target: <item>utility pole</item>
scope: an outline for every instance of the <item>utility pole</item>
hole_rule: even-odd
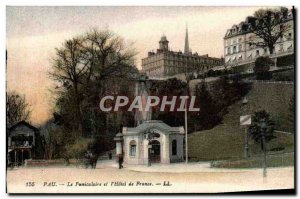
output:
[[[187,107],[188,109],[187,104],[188,106],[187,100],[188,100],[190,95],[189,94],[189,80],[187,68],[185,66],[185,75],[187,86],[186,91],[187,95],[185,101],[185,148],[186,164],[188,164],[188,142],[187,127]]]
[[[186,136],[185,143],[185,149],[186,147],[185,151],[186,155],[185,153],[186,157],[186,165],[188,162],[188,136],[187,131],[188,133],[187,128],[187,102],[188,98],[186,98],[185,105],[185,138]]]
[[[267,166],[266,151],[266,143],[265,134],[266,128],[266,124],[265,120],[262,120],[261,123],[262,138],[263,146],[264,155],[263,162],[263,176],[264,178],[267,177]]]
[[[264,153],[264,157],[263,172],[263,177],[267,177],[267,166],[266,163],[267,165],[266,160],[267,162],[266,157],[266,147],[265,136],[263,132],[263,141]]]
[[[249,138],[248,133],[248,125],[244,126],[245,130],[244,145],[244,158],[248,158],[249,156],[249,148],[248,139],[249,141],[248,136]],[[248,103],[248,99],[245,97],[242,101],[242,111],[245,115],[246,113],[246,106]]]
[[[244,153],[244,157],[247,158],[249,157],[249,151],[248,136],[248,128],[249,127],[245,126],[245,146]]]

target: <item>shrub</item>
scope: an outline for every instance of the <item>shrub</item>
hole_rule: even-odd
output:
[[[284,71],[286,72],[274,73],[273,76],[273,80],[278,81],[294,81],[294,75],[293,71]]]
[[[277,66],[288,66],[293,65],[295,64],[294,59],[295,59],[294,57],[294,53],[293,55],[289,55],[277,58]]]
[[[272,76],[271,73],[269,73],[270,66],[274,64],[274,62],[268,57],[258,57],[255,62],[254,71],[254,72],[256,75],[258,80],[262,80],[271,79]]]
[[[70,144],[66,146],[66,150],[64,154],[65,157],[64,157],[68,162],[68,159],[74,158],[79,159],[79,158],[83,158],[85,153],[87,150],[88,146],[91,141],[90,139],[84,138],[79,138],[72,144]]]
[[[207,73],[207,76],[210,77],[214,76],[214,72],[211,68]]]

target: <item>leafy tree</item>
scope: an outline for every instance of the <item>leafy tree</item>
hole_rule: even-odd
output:
[[[221,119],[217,113],[217,108],[216,103],[213,97],[207,88],[207,87],[204,81],[202,82],[196,86],[195,90],[195,94],[197,99],[199,103],[200,111],[197,118],[199,124],[198,129],[200,130],[209,129],[213,127],[221,121]]]
[[[254,115],[252,119],[252,123],[250,127],[249,128],[249,133],[252,138],[256,143],[260,143],[261,144],[261,148],[262,150],[264,149],[263,140],[263,136],[265,136],[265,141],[268,142],[277,137],[274,136],[274,122],[270,119],[270,115],[264,110],[260,111],[258,111],[254,113]],[[264,129],[262,126],[262,122],[264,121],[266,125]]]
[[[187,95],[187,83],[184,82],[175,78],[174,78],[163,81],[153,81],[151,86],[150,89],[150,95],[158,96],[160,97],[164,96],[168,96],[168,100],[171,100],[173,96],[177,96],[177,99],[181,96]],[[158,109],[152,109],[152,119],[162,120],[163,121],[168,124],[172,126],[179,126],[184,125],[184,112],[176,112],[178,111],[170,112],[168,110],[169,106],[166,106],[166,108],[164,112],[160,112],[160,110]],[[179,107],[179,100],[177,100],[177,104],[174,108]]]
[[[254,40],[250,41],[249,43],[250,45],[254,45],[258,47],[268,47],[270,54],[273,54],[275,44],[279,38],[283,37],[284,33],[288,30],[289,27],[287,23],[283,23],[287,20],[288,10],[288,9],[284,7],[279,8],[281,9],[261,9],[257,11],[254,13],[254,17],[256,17],[256,19],[251,25],[251,29],[254,34],[260,39],[254,41]]]
[[[215,75],[215,71],[211,69],[207,71],[207,76],[209,77],[213,77]]]
[[[30,107],[28,103],[26,102],[25,95],[23,96],[15,92],[8,92],[6,98],[6,121],[8,126],[12,125],[23,120],[25,121],[29,121],[31,113]]]
[[[258,57],[255,61],[255,65],[254,70],[255,73],[261,73],[268,72],[270,68],[271,65],[275,63],[268,57],[266,57],[260,56],[262,57]]]
[[[234,78],[230,79],[224,76],[213,82],[207,83],[203,81],[198,84],[195,89],[196,100],[198,104],[197,106],[201,108],[199,113],[188,113],[192,117],[189,118],[190,122],[189,128],[194,127],[195,130],[201,130],[210,129],[221,122],[224,115],[227,114],[227,108],[232,104],[248,93],[250,89],[250,84],[244,83],[238,78]]]
[[[230,78],[226,76],[222,76],[224,77],[221,77],[212,84],[212,93],[215,104],[217,108],[217,112],[222,112],[222,114],[226,113],[227,107],[232,104],[238,100],[248,92],[250,88],[249,89],[249,84],[246,84],[236,77]]]

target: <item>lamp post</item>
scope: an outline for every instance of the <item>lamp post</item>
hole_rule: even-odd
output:
[[[274,66],[276,70],[277,68],[277,60],[276,49],[274,46],[273,53],[272,55],[274,55]]]
[[[266,152],[266,146],[265,133],[267,126],[265,120],[263,120],[265,119],[261,120],[261,124],[260,124],[262,136],[263,148],[264,153],[263,164],[263,177],[267,177],[267,167]]]
[[[154,138],[152,133],[151,130],[147,130],[145,134],[145,136],[148,142],[148,166],[151,166],[151,155],[152,145],[150,143],[153,139]]]
[[[114,139],[115,142],[116,140],[116,154],[117,160],[119,163],[120,165],[120,162],[123,157],[123,135],[120,131],[119,133],[117,133]]]
[[[151,164],[151,157],[150,159],[151,153],[151,149],[153,147],[149,144],[150,142],[148,139],[148,165],[150,168]]]
[[[15,152],[15,164],[14,162],[16,168],[17,165],[18,167],[17,162],[17,153],[16,148],[14,148]]]
[[[24,154],[24,149],[22,147],[21,152],[21,156],[22,158],[21,161],[22,166],[24,162],[24,157],[23,152]]]
[[[245,134],[244,143],[245,141],[244,146],[245,144],[244,149],[244,157],[247,158],[249,157],[249,151],[248,136],[249,138],[248,133],[248,129],[246,125],[245,127]],[[243,107],[245,108],[241,108],[244,109],[246,108],[244,107],[248,104],[248,99],[245,97],[242,101],[242,107]],[[244,115],[246,111],[245,110],[243,111],[244,113]]]

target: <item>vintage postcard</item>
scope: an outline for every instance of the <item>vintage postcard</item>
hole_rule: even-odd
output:
[[[41,193],[56,194],[64,193],[135,194],[218,193],[276,191],[295,194],[295,140],[295,23],[296,9],[292,6],[215,7],[199,6],[88,6],[6,6],[6,187],[9,194]]]

